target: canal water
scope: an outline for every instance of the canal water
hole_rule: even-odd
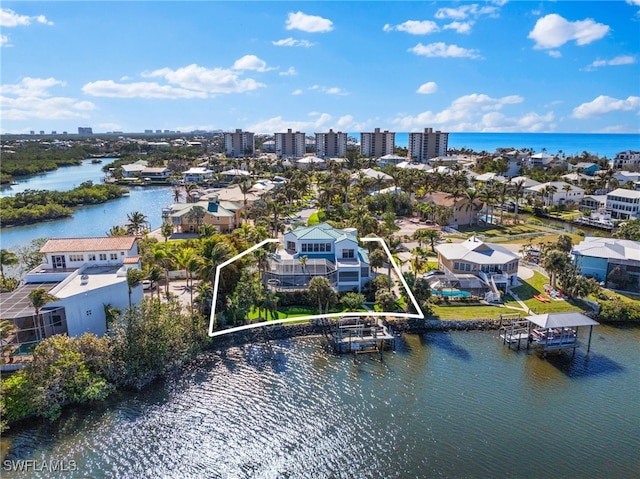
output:
[[[131,187],[127,196],[102,204],[76,208],[72,217],[32,225],[4,228],[0,232],[0,244],[2,248],[8,249],[27,244],[36,238],[104,236],[115,225],[123,225],[127,223],[127,215],[135,211],[139,211],[146,215],[152,229],[160,227],[162,223],[162,208],[173,204],[173,189],[168,186],[162,187],[147,186],[143,187]],[[102,164],[94,164],[89,160],[84,160],[81,166],[62,167],[55,171],[19,180],[17,185],[0,189],[0,196],[12,196],[27,189],[36,190],[50,190],[67,191],[76,187],[85,181],[92,181],[96,184],[101,183],[104,175],[100,168],[113,160],[106,157]]]
[[[396,351],[378,357],[338,357],[326,352],[321,339],[303,338],[251,345],[206,354],[175,377],[156,383],[140,393],[126,393],[106,404],[69,410],[53,425],[38,420],[5,433],[10,450],[6,460],[75,461],[77,469],[64,477],[298,478],[626,478],[640,477],[640,377],[639,330],[596,326],[590,354],[580,349],[572,359],[570,353],[543,359],[535,352],[507,350],[492,332],[442,332],[402,336]],[[29,477],[53,477],[49,474],[33,472]],[[5,471],[2,477],[13,478],[20,475]]]

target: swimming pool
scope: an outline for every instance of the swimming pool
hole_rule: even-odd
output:
[[[432,290],[432,295],[450,297],[470,297],[471,293],[466,291],[456,290],[443,290],[439,292],[435,290]]]

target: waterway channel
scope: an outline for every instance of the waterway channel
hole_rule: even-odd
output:
[[[600,326],[595,329],[590,354],[583,350],[544,359],[534,352],[507,350],[491,331],[441,332],[402,336],[396,351],[378,357],[337,357],[325,351],[321,339],[303,338],[256,344],[208,353],[174,377],[156,383],[140,393],[125,393],[103,405],[94,405],[68,410],[54,425],[36,420],[5,433],[9,451],[6,460],[75,461],[76,468],[64,477],[291,478],[627,478],[640,477],[640,355],[638,351],[640,329],[622,329]],[[3,478],[27,477],[4,471]],[[54,477],[48,473],[34,473],[28,477]]]
[[[127,221],[127,215],[135,211],[139,211],[146,215],[152,229],[160,227],[162,223],[162,208],[173,203],[173,190],[170,186],[160,187],[147,186],[129,188],[129,195],[102,204],[76,208],[72,217],[32,225],[3,228],[0,234],[1,247],[7,249],[26,244],[36,238],[104,236],[113,225],[124,225]],[[0,196],[10,196],[27,189],[36,190],[50,190],[67,191],[78,186],[85,181],[92,181],[96,184],[102,182],[104,175],[101,169],[103,165],[114,160],[106,157],[101,165],[84,159],[81,166],[64,167],[54,171],[18,180],[16,185],[0,190]]]

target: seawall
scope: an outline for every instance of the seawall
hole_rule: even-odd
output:
[[[271,340],[278,340],[296,337],[313,336],[322,336],[331,330],[334,322],[324,323],[317,321],[287,325],[277,325],[241,331],[224,336],[215,338],[210,345],[210,349],[216,349],[243,345],[249,343]],[[384,322],[394,333],[419,333],[431,331],[445,331],[454,330],[459,331],[482,330],[493,330],[497,329],[506,322],[499,320],[450,320],[446,321],[434,320],[425,320],[406,318],[392,318]]]

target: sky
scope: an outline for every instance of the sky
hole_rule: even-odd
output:
[[[79,126],[92,127],[94,132],[161,130],[242,130],[270,134],[290,129],[310,134],[329,131],[358,132],[379,128],[398,132],[421,131],[425,128],[451,132],[527,132],[640,133],[640,0],[594,1],[373,1],[326,2],[99,1],[3,1],[0,7],[0,133],[63,132],[76,133]]]

